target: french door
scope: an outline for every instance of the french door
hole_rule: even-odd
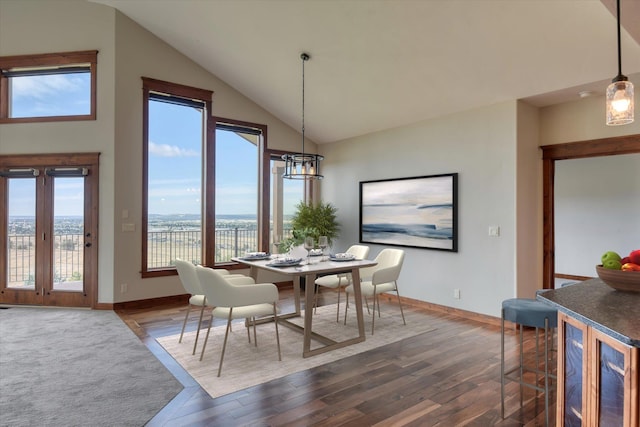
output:
[[[0,303],[77,307],[94,307],[97,301],[97,248],[98,153],[28,156],[0,156],[0,229],[0,243],[5,250],[0,258]]]

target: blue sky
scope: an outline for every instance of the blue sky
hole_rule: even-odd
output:
[[[201,190],[202,115],[199,110],[160,102],[150,102],[149,160],[149,214],[200,214]],[[254,145],[232,132],[218,131],[216,137],[217,150],[216,155],[216,214],[255,214],[257,209],[257,151]],[[89,77],[82,74],[60,74],[49,76],[20,77],[12,79],[12,117],[84,114],[89,114]],[[82,179],[56,178],[57,216],[82,215]],[[33,179],[12,179],[9,209],[9,216],[32,216],[35,209],[33,193]],[[292,213],[302,191],[302,182],[285,180],[285,215]]]
[[[90,77],[88,73],[81,74],[66,74],[35,76],[13,77],[11,97],[12,101],[11,109],[12,117],[38,117],[62,115],[83,115],[90,114],[90,100],[88,95],[90,91]]]

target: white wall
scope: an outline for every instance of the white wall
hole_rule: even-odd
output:
[[[538,110],[513,101],[319,147],[326,157],[322,195],[324,200],[335,204],[344,230],[335,248],[344,248],[358,240],[358,182],[364,180],[459,172],[459,253],[453,253],[409,248],[400,284],[404,296],[497,316],[502,299],[528,295],[537,285],[541,261],[540,232],[536,232],[541,204],[538,145],[551,144],[640,133],[640,118],[633,125],[612,128],[604,125],[604,99],[596,97]],[[183,293],[177,277],[140,279],[141,159],[142,115],[140,75],[213,90],[214,114],[268,125],[271,149],[298,149],[299,133],[278,120],[113,9],[79,0],[0,1],[0,56],[98,49],[98,117],[96,121],[0,125],[0,154],[101,151],[100,202],[99,302],[110,303]],[[128,222],[136,223],[136,233],[121,233],[122,210],[129,210]],[[501,226],[501,238],[490,238],[486,229],[491,225]],[[119,294],[121,282],[129,284],[129,293]],[[453,300],[453,288],[461,289],[461,300]],[[640,88],[638,73],[629,78]],[[383,246],[372,246],[374,256]]]
[[[640,134],[640,105],[638,93],[640,86],[640,72],[627,77],[633,82],[636,90],[635,120],[632,124],[621,126],[606,126],[605,121],[605,105],[604,92],[606,88],[602,88],[602,95],[542,108],[540,110],[540,145],[548,145],[618,136]]]
[[[600,263],[601,254],[611,249],[624,257],[632,250],[640,249],[640,153],[614,156],[557,161],[555,168],[555,269],[557,273],[592,277],[596,276],[595,265]]]
[[[517,133],[517,145],[516,166],[517,170],[516,183],[516,232],[514,236],[516,248],[516,264],[515,297],[533,298],[535,291],[542,287],[543,218],[542,206],[540,202],[542,198],[542,174],[541,151],[539,147],[539,110],[523,102],[518,102]]]
[[[116,129],[115,140],[117,172],[114,177],[118,191],[116,195],[113,214],[116,219],[115,230],[115,251],[118,255],[114,261],[114,301],[124,301],[179,294],[184,292],[176,276],[140,279],[141,251],[142,185],[142,103],[141,76],[212,90],[213,94],[213,115],[228,118],[268,125],[268,148],[285,149],[298,149],[299,133],[285,125],[249,100],[166,44],[121,13],[116,11],[115,37],[116,41]],[[135,223],[136,232],[122,232],[122,223]],[[121,284],[127,283],[127,294],[120,294]],[[127,211],[130,218],[122,218],[122,211]]]
[[[406,257],[399,283],[402,296],[496,316],[500,313],[500,301],[515,296],[516,119],[517,103],[512,101],[413,125],[320,146],[326,158],[322,188],[322,199],[335,204],[343,232],[333,250],[341,250],[358,241],[359,195],[359,181],[418,176],[458,172],[459,249],[457,253],[423,249],[406,248]],[[501,237],[488,237],[488,226],[500,226]],[[382,245],[370,245],[372,258],[382,249]],[[461,290],[461,300],[453,299],[453,292],[456,288]]]
[[[555,144],[638,133],[639,121],[630,126],[608,127],[604,124],[604,98],[598,97],[539,109],[522,102],[507,103],[483,108],[417,124],[351,139],[321,147],[326,158],[322,197],[336,205],[343,230],[337,246],[342,249],[358,240],[358,181],[453,172],[460,172],[459,193],[459,253],[452,253],[408,248],[400,283],[403,296],[499,317],[501,300],[513,297],[533,297],[535,290],[542,286],[542,169],[540,145]],[[622,193],[614,200],[590,200],[595,206],[633,204],[631,217],[637,213],[636,201],[640,200],[640,186],[636,185],[628,192],[635,202],[621,201]],[[486,235],[489,225],[501,226],[501,238],[491,238]],[[629,232],[637,243],[639,237],[637,220]],[[456,288],[461,290],[461,300],[453,299],[453,292]],[[599,241],[591,241],[586,244],[600,248],[603,244]],[[612,176],[610,168],[599,164],[606,175]],[[640,169],[635,159],[629,167],[635,171]],[[372,245],[372,257],[383,247]],[[577,246],[573,236],[567,235],[564,239]],[[610,244],[616,246],[629,246],[616,241]],[[636,180],[637,172],[626,179]]]
[[[115,18],[113,8],[71,0],[52,1],[0,1],[0,55],[4,56],[88,50],[98,50],[97,65],[97,119],[93,121],[11,124],[0,124],[0,154],[60,153],[73,152],[100,152],[99,237],[100,250],[98,260],[99,301],[111,301],[112,296],[114,227],[113,208],[115,191],[113,182],[114,158],[114,51],[113,27]]]
[[[98,50],[97,121],[14,124],[0,124],[0,154],[83,152],[100,152],[100,174],[98,302],[106,303],[136,300],[185,293],[177,276],[142,280],[140,275],[141,261],[142,127],[142,76],[213,90],[213,115],[268,125],[269,148],[299,150],[299,133],[282,122],[114,9],[81,0],[0,1],[0,56],[87,50]],[[123,222],[135,224],[136,232],[121,232]],[[127,293],[119,293],[122,283],[129,285]],[[123,211],[128,211],[129,218],[122,218]],[[313,150],[313,141],[307,141]]]

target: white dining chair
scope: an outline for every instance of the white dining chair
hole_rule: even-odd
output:
[[[349,273],[333,274],[320,277],[315,280],[316,287],[314,297],[314,311],[317,306],[318,295],[321,287],[325,287],[333,289],[338,289],[336,320],[339,323],[340,305],[340,297],[342,288],[352,284],[352,279],[350,271]],[[366,259],[369,253],[370,247],[363,245],[353,245],[348,248],[346,252],[352,255],[357,259]]]
[[[405,254],[403,250],[386,248],[382,250],[374,260],[377,264],[374,266],[366,268],[360,270],[361,282],[361,292],[363,297],[373,297],[372,332],[372,336],[374,333],[374,329],[376,310],[376,303],[378,308],[378,316],[380,316],[379,294],[387,292],[396,292],[404,325],[406,324],[397,283],[398,278],[402,267]],[[347,296],[344,319],[344,324],[346,324],[348,305],[348,295],[354,292],[353,283],[345,288],[345,292]]]
[[[222,348],[217,376],[220,376],[228,338],[231,327],[232,319],[246,319],[247,335],[251,343],[251,338],[249,327],[253,325],[254,342],[257,347],[256,317],[273,315],[275,325],[278,360],[281,360],[281,354],[278,327],[277,304],[279,298],[277,287],[272,283],[250,284],[238,285],[227,279],[216,271],[208,267],[197,266],[195,271],[208,304],[213,307],[209,326],[201,352],[200,361],[203,358],[214,317],[218,318],[227,319],[226,331]]]
[[[182,327],[179,339],[179,343],[181,343],[192,306],[200,309],[200,313],[192,355],[195,354],[205,308],[207,304],[206,298],[202,290],[196,274],[196,268],[194,264],[180,259],[176,259],[175,264],[180,280],[187,293],[190,294],[189,303]],[[218,269],[218,273],[229,279],[233,280],[238,284],[253,283],[253,279],[240,274],[232,274],[224,269]]]

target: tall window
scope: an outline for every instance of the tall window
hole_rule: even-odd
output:
[[[271,179],[271,190],[270,195],[271,207],[270,250],[277,251],[277,243],[291,236],[291,219],[296,210],[296,207],[300,202],[305,200],[305,180],[299,180],[283,179],[285,162],[281,159],[281,154],[273,154],[270,161]]]
[[[297,204],[305,198],[305,181],[283,180],[282,152],[277,153],[266,149],[267,127],[263,125],[210,116],[212,91],[204,90],[143,77],[143,220],[142,227],[143,240],[142,276],[147,277],[175,274],[174,262],[176,258],[211,266],[232,264],[231,258],[242,255],[248,251],[272,251],[272,239],[276,233],[281,237],[288,237],[290,230],[289,222]]]
[[[94,120],[96,116],[96,83],[97,51],[85,51],[62,53],[0,57],[0,123],[83,120]]]
[[[234,120],[210,117],[212,92],[143,77],[144,110],[143,203],[144,220],[142,225],[143,241],[142,276],[147,277],[174,274],[175,258],[211,266],[232,263],[231,258],[249,251],[265,250],[268,245],[269,209],[269,180],[263,165],[266,140],[266,126]]]
[[[207,136],[206,128],[208,112],[211,108],[211,91],[194,88],[151,79],[143,78],[144,112],[143,142],[144,148],[143,182],[144,202],[143,212],[146,220],[142,223],[143,243],[143,276],[150,276],[167,274],[167,270],[172,269],[176,258],[198,263],[203,263],[203,191],[205,187],[204,159]]]
[[[260,157],[263,135],[263,129],[235,121],[215,118],[215,264],[231,262],[231,257],[244,255],[248,251],[260,250],[261,243],[259,226],[262,222],[260,212]]]

